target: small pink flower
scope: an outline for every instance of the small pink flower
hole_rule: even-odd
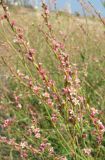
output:
[[[28,59],[31,61],[33,61],[33,55],[35,52],[35,50],[33,49],[29,49],[28,53],[26,54]]]
[[[101,132],[105,132],[105,127],[101,121],[99,120],[98,119],[97,123],[99,127],[99,129]]]
[[[40,133],[40,129],[39,128],[35,128],[33,132],[36,138],[39,139],[41,137]]]
[[[14,95],[16,105],[17,103],[18,105],[20,97],[16,95]]]
[[[99,113],[97,109],[93,108],[91,108],[91,116],[93,117],[97,114]]]
[[[52,114],[51,119],[54,123],[57,122],[58,118],[56,114]]]
[[[78,99],[76,98],[72,98],[72,101],[75,106],[78,105],[80,105],[80,103]]]
[[[38,86],[34,86],[33,89],[34,93],[38,93],[40,89]]]
[[[54,38],[52,41],[53,45],[53,48],[55,52],[59,50],[57,49],[60,49],[61,46],[59,42],[57,42]]]
[[[29,81],[29,85],[31,88],[33,84],[31,78]]]
[[[13,28],[16,24],[16,21],[14,19],[11,23],[11,25]]]
[[[22,151],[21,154],[21,158],[27,158],[28,156],[27,151]]]
[[[39,133],[40,131],[40,129],[39,128],[35,128],[34,131],[34,133]]]
[[[47,100],[47,104],[51,107],[53,107],[53,103],[51,99],[49,97]]]
[[[47,16],[49,14],[49,10],[50,9],[46,8],[45,13]]]
[[[48,92],[46,92],[42,95],[46,98],[49,98],[50,96]]]
[[[52,154],[54,153],[54,151],[53,147],[50,147],[49,149],[49,153]]]
[[[3,128],[6,128],[10,126],[12,122],[12,119],[6,119],[5,121],[4,119]]]
[[[98,118],[93,118],[95,119],[92,119],[95,126],[97,124]]]
[[[40,133],[38,133],[34,136],[38,139],[41,137]]]
[[[21,148],[23,149],[28,146],[28,143],[25,141],[24,141],[20,143]]]
[[[19,103],[18,105],[17,103],[17,108],[21,109],[22,107],[23,106]]]
[[[17,70],[17,73],[19,77],[23,77],[25,75],[19,71],[21,70]]]
[[[46,147],[46,143],[42,143],[40,146],[40,149],[43,153],[45,151]]]
[[[84,148],[83,151],[85,154],[89,156],[91,153],[91,149],[89,148]]]

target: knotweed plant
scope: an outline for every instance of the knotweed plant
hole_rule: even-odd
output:
[[[5,13],[1,17],[1,25],[7,21],[13,33],[13,37],[14,45],[11,46],[17,52],[20,63],[24,66],[24,70],[19,66],[17,70],[14,63],[14,66],[12,66],[2,57],[3,61],[10,71],[12,78],[12,82],[17,86],[13,88],[12,95],[7,98],[8,107],[11,108],[9,116],[3,118],[0,125],[1,129],[0,134],[0,139],[1,149],[5,150],[5,154],[11,158],[9,159],[45,160],[43,159],[56,160],[81,160],[100,159],[100,155],[104,155],[104,145],[103,140],[105,129],[105,127],[100,118],[101,112],[94,107],[89,105],[86,99],[83,94],[83,89],[79,77],[78,68],[76,64],[70,63],[69,57],[66,51],[64,41],[62,42],[59,41],[54,32],[54,28],[50,21],[51,14],[49,10],[47,5],[42,1],[42,13],[43,23],[45,27],[39,25],[38,29],[39,31],[45,39],[47,44],[51,51],[51,56],[55,56],[59,73],[60,70],[61,80],[62,82],[59,88],[57,82],[53,80],[53,76],[46,70],[42,62],[37,61],[36,56],[38,52],[36,48],[32,48],[28,41],[26,40],[25,36],[24,29],[16,24],[15,20],[11,20],[11,17],[8,8],[2,0],[1,1],[1,5]],[[30,99],[33,99],[34,105],[30,103]],[[63,31],[59,31],[62,35],[63,35]],[[3,104],[3,98],[2,100],[2,106]]]

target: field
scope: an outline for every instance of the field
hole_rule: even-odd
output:
[[[47,12],[43,12],[46,10],[43,5],[44,11],[39,11],[21,7],[21,8],[9,6],[10,14],[10,20],[14,28],[18,26],[18,31],[20,27],[24,38],[17,42],[17,37],[21,32],[19,34],[11,30],[11,25],[9,25],[6,19],[1,20],[0,27],[0,100],[1,98],[0,107],[0,160],[48,160],[105,160],[105,125],[105,53],[105,27],[99,19],[95,17],[84,17],[76,16],[63,12],[51,12],[49,17],[47,17]],[[70,68],[71,78],[69,83],[68,76],[68,61],[70,64]],[[64,54],[59,55],[60,50],[64,50],[69,56],[67,58]],[[2,16],[4,12],[1,6],[0,11],[0,16]],[[47,23],[47,18],[49,19],[51,26]],[[71,90],[68,96],[68,87]],[[32,58],[32,54],[34,54],[34,61]],[[43,19],[41,14],[45,14]],[[59,60],[61,61],[61,65],[59,65]],[[52,27],[53,31],[49,29]],[[56,42],[62,42],[60,44]],[[30,51],[28,56],[28,50]]]

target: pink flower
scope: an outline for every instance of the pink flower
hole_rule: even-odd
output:
[[[11,25],[13,28],[16,24],[16,21],[14,19],[11,23]]]
[[[93,118],[95,119],[92,119],[95,126],[97,124],[98,118]]]
[[[39,139],[41,135],[40,134],[40,129],[39,128],[35,128],[33,132],[36,138]]]
[[[16,105],[17,103],[18,105],[20,97],[16,95],[14,95]]]
[[[12,119],[6,119],[5,121],[4,119],[3,127],[6,128],[11,125],[12,121]]]
[[[46,143],[42,143],[40,146],[40,149],[43,153],[45,151],[46,147]]]
[[[53,48],[55,52],[58,51],[58,50],[60,47],[61,46],[59,42],[57,42],[54,38],[52,41],[53,44]]]
[[[54,153],[54,151],[53,147],[50,147],[49,149],[49,153],[52,154]]]
[[[22,107],[23,106],[19,103],[18,105],[17,103],[17,108],[21,109]]]
[[[56,114],[52,114],[51,119],[53,122],[57,122],[58,118]]]
[[[33,55],[35,52],[35,50],[33,49],[29,49],[28,53],[27,54],[27,58],[31,61],[33,61]]]
[[[48,97],[47,104],[51,107],[53,107],[53,103],[51,99],[49,98]]]
[[[47,16],[49,14],[49,10],[50,9],[46,8],[45,13]]]
[[[91,149],[89,148],[84,148],[83,151],[85,154],[89,156],[91,153]]]
[[[40,133],[38,133],[34,136],[38,139],[41,137]]]
[[[105,132],[105,127],[101,121],[99,120],[98,119],[97,123],[99,127],[99,129],[101,132]]]
[[[33,84],[31,78],[29,81],[29,85],[31,88]]]
[[[91,116],[94,117],[97,113],[98,115],[98,110],[94,108],[91,108]]]
[[[40,88],[38,86],[34,86],[33,89],[34,93],[38,93]]]
[[[46,92],[42,95],[46,98],[49,98],[50,96],[48,92]]]
[[[24,149],[27,145],[28,147],[28,143],[25,141],[24,141],[20,143],[21,148]]]
[[[21,158],[27,158],[28,156],[27,151],[22,151],[21,154]]]

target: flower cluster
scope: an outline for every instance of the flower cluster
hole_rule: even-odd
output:
[[[99,111],[97,109],[93,108],[91,108],[91,119],[95,128],[95,131],[94,129],[93,133],[97,138],[98,145],[99,144],[101,144],[103,140],[103,136],[105,132],[105,127],[101,121],[97,116],[98,113],[99,115]]]
[[[12,122],[13,124],[13,119],[9,118],[5,120],[4,121],[2,127],[5,128],[9,128],[7,127],[11,126]]]
[[[18,48],[20,60],[24,69],[23,73],[19,70],[9,68],[12,73],[17,84],[16,90],[22,91],[26,96],[26,90],[29,94],[29,98],[21,104],[21,100],[20,96],[17,92],[13,91],[13,99],[10,100],[15,102],[11,103],[15,105],[21,110],[12,108],[12,114],[15,114],[19,120],[17,123],[19,130],[17,130],[19,133],[16,139],[9,139],[5,137],[0,136],[0,143],[4,143],[11,146],[15,150],[19,152],[22,159],[31,159],[30,154],[40,159],[45,156],[50,160],[50,158],[55,160],[67,160],[66,155],[72,159],[79,157],[84,160],[84,157],[91,156],[93,151],[89,145],[89,144],[88,133],[92,133],[91,136],[96,139],[98,144],[101,145],[102,143],[105,131],[105,125],[101,122],[99,110],[89,107],[88,102],[86,102],[84,97],[82,93],[80,80],[78,74],[78,67],[74,64],[70,63],[69,56],[66,52],[65,45],[64,43],[65,39],[64,33],[60,31],[60,34],[64,37],[64,41],[60,41],[56,37],[52,26],[49,21],[50,13],[47,5],[43,1],[42,4],[43,12],[42,16],[47,30],[42,30],[47,43],[55,56],[58,62],[58,65],[63,76],[61,76],[62,80],[62,84],[58,88],[57,82],[52,79],[44,67],[44,65],[36,60],[35,56],[37,52],[34,48],[31,48],[30,43],[26,40],[25,35],[23,29],[17,26],[15,20],[11,21],[9,16],[8,9],[2,2],[2,6],[5,14],[1,18],[1,20],[6,19],[8,22],[13,32],[15,37],[14,42],[16,46],[16,50]],[[6,129],[15,121],[11,117],[2,122],[3,131],[6,131],[7,137],[12,137],[11,132],[8,134]],[[21,131],[20,122],[24,126]],[[58,147],[58,151],[60,146],[60,150],[58,152],[56,147]],[[30,106],[27,102],[32,103]],[[20,84],[25,87],[20,87]],[[80,151],[82,154],[78,155]],[[39,77],[35,77],[36,74]],[[38,113],[38,116],[35,114]],[[85,141],[88,141],[86,144]],[[26,110],[24,110],[26,106]]]
[[[52,148],[50,143],[42,142],[44,143],[41,143],[40,147],[40,151],[43,152],[45,152],[45,150],[48,150],[49,154],[54,154],[54,151],[53,146]]]
[[[28,145],[28,143],[24,141],[25,142],[16,143],[15,139],[8,139],[5,137],[1,137],[0,135],[0,143],[4,143],[9,145],[13,148],[20,153],[21,157],[22,157],[26,158],[28,155],[28,151],[29,151],[33,154],[37,154],[40,152],[34,148],[30,145]]]
[[[41,134],[40,136],[40,129],[39,128],[35,128],[33,131],[35,136],[37,139],[40,138]]]
[[[87,156],[90,156],[91,154],[91,149],[89,148],[84,148],[83,151]]]

